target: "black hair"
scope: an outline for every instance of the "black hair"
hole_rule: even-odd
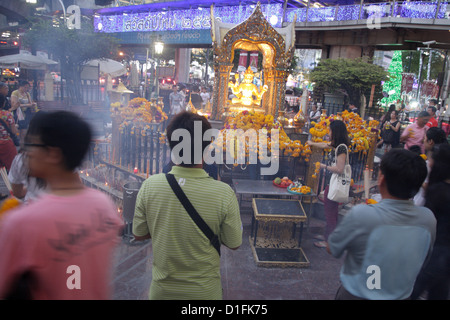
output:
[[[71,112],[65,111],[43,112],[42,111],[35,114],[31,120],[27,134],[26,140],[29,135],[39,137],[43,144],[47,146],[54,147],[61,149],[64,159],[65,168],[70,172],[80,166],[89,148],[92,136],[92,132],[89,124],[77,115]]]
[[[30,84],[28,81],[24,80],[19,80],[18,82],[18,86],[21,87],[23,87],[27,85],[31,85]]]
[[[436,106],[437,102],[437,99],[430,99],[429,102],[433,102]]]
[[[436,113],[437,110],[435,106],[428,106],[427,109],[431,109],[433,113]]]
[[[203,137],[205,132],[209,129],[211,129],[211,125],[207,119],[203,116],[190,112],[186,111],[182,111],[174,116],[167,126],[167,137],[169,144],[170,149],[173,150],[179,143],[183,143],[184,136],[180,141],[171,138],[173,134],[177,129],[182,129],[187,130],[187,132],[190,136],[190,150],[191,158],[189,163],[179,163],[183,166],[190,167],[196,165],[195,160],[195,152],[194,145],[200,143],[201,143],[202,147],[202,160],[203,158],[203,151],[207,148],[211,141],[203,141]],[[197,137],[195,134],[195,123],[201,123],[201,137]],[[183,149],[181,149],[180,156],[183,157]],[[200,138],[200,141],[195,141],[195,138]]]
[[[430,114],[426,111],[421,111],[418,115],[417,117],[419,118],[424,117],[430,117]]]
[[[429,185],[440,182],[445,180],[450,179],[450,144],[441,144],[434,147],[432,155],[433,161],[433,165],[430,172],[429,179]]]
[[[408,150],[414,153],[419,155],[422,154],[422,150],[420,146],[418,145],[413,145],[409,147]]]
[[[435,144],[448,143],[446,136],[446,134],[444,130],[440,128],[436,127],[430,127],[426,132],[426,139],[428,140],[432,140]]]
[[[417,154],[405,149],[392,149],[384,155],[380,164],[380,170],[384,176],[389,194],[394,197],[406,200],[411,198],[418,192],[424,181],[427,175],[427,167],[424,159]]]
[[[346,146],[350,146],[350,142],[348,132],[346,126],[344,122],[340,120],[335,120],[330,122],[331,136],[330,140],[331,142],[331,146],[335,148],[339,145],[341,144],[345,144]]]

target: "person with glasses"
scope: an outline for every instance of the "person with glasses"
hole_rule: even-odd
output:
[[[31,120],[24,144],[27,165],[31,176],[44,179],[48,187],[48,192],[32,202],[22,205],[3,216],[0,225],[0,299],[10,299],[20,297],[41,300],[84,300],[97,299],[102,300],[111,298],[111,264],[115,248],[120,238],[119,232],[123,224],[115,206],[106,194],[84,186],[75,169],[81,165],[89,149],[92,135],[89,125],[76,114],[65,111],[57,111],[49,113],[39,112]]]

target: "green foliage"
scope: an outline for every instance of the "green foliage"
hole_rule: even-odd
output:
[[[420,58],[420,52],[416,50],[417,51],[402,51],[402,60],[403,68],[404,72],[417,74],[416,75],[417,78],[419,74]],[[439,75],[443,70],[444,64],[444,56],[442,52],[437,51],[433,51],[432,56],[431,64],[430,79],[437,79]],[[423,60],[422,65],[421,82],[426,79],[429,59],[430,56],[423,52],[422,55]]]
[[[80,75],[82,70],[82,66],[88,61],[93,59],[112,58],[117,53],[118,43],[116,39],[104,33],[95,33],[91,19],[82,16],[81,29],[68,29],[65,25],[54,19],[36,19],[32,20],[31,28],[24,34],[23,41],[25,45],[33,50],[39,50],[46,51],[55,60],[59,61],[62,76],[66,81],[69,92],[73,102],[81,102],[81,86]]]
[[[388,73],[380,66],[372,64],[370,60],[364,58],[350,59],[338,58],[340,59],[328,59],[322,60],[310,74],[310,81],[315,82],[315,86],[324,87],[328,92],[332,93],[338,90],[342,90],[346,92],[349,98],[349,102],[354,104],[355,106],[360,107],[360,101],[361,95],[369,96],[372,85],[376,85],[375,90],[377,96],[381,96],[381,82],[387,79]]]

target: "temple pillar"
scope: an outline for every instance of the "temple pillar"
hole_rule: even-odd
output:
[[[275,73],[273,69],[269,68],[265,68],[264,71],[264,82],[263,84],[268,86],[268,90],[264,93],[262,101],[262,107],[264,110],[265,114],[272,114],[272,110],[271,109],[275,104],[275,97],[276,95],[274,94],[276,85],[275,80]]]
[[[288,75],[288,74],[285,70],[275,69],[275,90],[273,93],[275,97],[273,107],[272,105],[271,114],[275,117],[278,113],[278,112],[282,107],[284,105],[284,101],[286,88],[286,83]]]
[[[211,118],[214,120],[220,120],[225,106],[227,105],[228,95],[228,87],[229,77],[231,70],[233,66],[232,64],[221,64],[217,63],[214,65],[215,79],[215,85],[214,83],[215,89],[213,95],[213,104]]]

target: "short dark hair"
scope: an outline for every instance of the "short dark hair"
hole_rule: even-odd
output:
[[[427,109],[431,109],[433,113],[436,113],[436,109],[437,111],[436,107],[432,106],[428,106]]]
[[[431,140],[436,144],[448,143],[446,136],[446,134],[444,130],[438,127],[430,127],[426,132],[426,136],[427,140]]]
[[[19,80],[18,85],[19,87],[23,87],[27,85],[30,86],[30,83],[28,81],[24,80]]]
[[[435,104],[436,106],[437,102],[437,99],[430,99],[429,102],[431,102]]]
[[[330,141],[331,139],[331,146],[335,148],[339,145],[341,144],[345,144],[346,146],[350,146],[350,141],[348,133],[346,126],[344,122],[340,120],[335,120],[330,122],[331,136]]]
[[[417,117],[419,118],[424,117],[430,117],[430,114],[426,111],[421,111],[418,115]]]
[[[424,159],[417,154],[405,149],[392,149],[383,156],[380,165],[380,170],[384,176],[389,194],[397,198],[406,200],[411,198],[418,192],[424,181],[427,175],[427,167]]]
[[[77,115],[71,112],[65,111],[44,112],[40,111],[34,115],[30,122],[29,128],[25,140],[30,135],[39,137],[43,144],[61,149],[64,159],[64,166],[69,172],[81,165],[90,145],[92,134],[89,124]]]
[[[414,153],[419,155],[422,154],[422,150],[420,146],[418,145],[413,145],[409,147],[408,150]]]
[[[173,150],[175,146],[182,142],[182,140],[180,141],[172,139],[172,136],[176,129],[185,129],[189,134],[191,138],[190,145],[190,152],[191,156],[190,163],[185,163],[183,162],[179,165],[190,167],[195,165],[194,151],[194,147],[195,143],[201,143],[202,147],[202,157],[204,151],[212,141],[203,141],[203,137],[205,132],[209,129],[211,129],[211,125],[207,119],[203,116],[198,115],[198,114],[186,111],[182,111],[174,116],[168,125],[166,131],[170,149]],[[194,126],[196,122],[201,122],[201,141],[195,141],[196,136],[194,133]],[[180,152],[180,156],[183,156],[182,152]]]

